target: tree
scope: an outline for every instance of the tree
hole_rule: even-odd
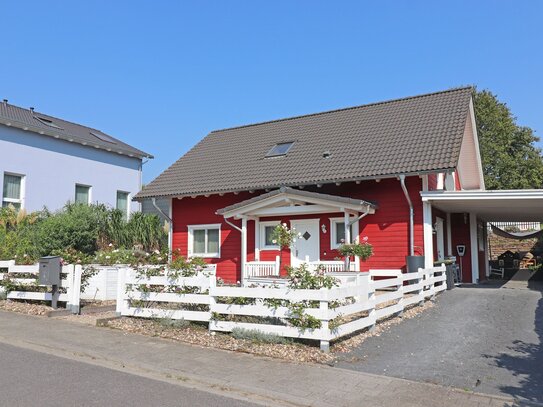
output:
[[[517,125],[516,120],[509,108],[505,103],[499,101],[496,95],[487,90],[475,91],[473,97],[484,177],[487,189],[516,189],[543,188],[543,158],[541,154],[541,149],[536,147],[534,143],[540,141],[531,128]]]

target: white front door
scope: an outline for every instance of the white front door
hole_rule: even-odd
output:
[[[436,217],[436,232],[437,254],[437,260],[442,260],[445,258],[444,239],[444,222],[442,218],[438,217]]]
[[[320,258],[319,231],[319,219],[304,219],[302,220],[291,220],[291,229],[295,229],[297,233],[302,235],[296,238],[296,242],[293,245],[291,252],[291,267],[297,267],[302,263],[309,261],[310,262],[318,261]]]

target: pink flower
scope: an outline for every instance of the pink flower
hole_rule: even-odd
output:
[[[363,242],[367,242],[368,240],[368,236],[364,236],[362,239]]]

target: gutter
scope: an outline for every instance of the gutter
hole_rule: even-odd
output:
[[[408,191],[405,184],[405,174],[401,174],[399,177],[402,189],[404,193],[406,199],[409,206],[409,250],[410,256],[414,256],[414,211],[412,202],[409,196]]]

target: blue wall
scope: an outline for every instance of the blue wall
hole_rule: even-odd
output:
[[[23,193],[25,210],[29,211],[40,210],[45,206],[51,210],[60,209],[66,202],[75,200],[75,184],[91,185],[91,201],[103,203],[115,208],[117,191],[129,192],[131,197],[140,190],[140,159],[117,154],[89,147],[18,129],[0,125],[0,186],[0,195],[2,194],[3,176],[4,172],[23,175],[25,187]],[[139,210],[139,203],[131,203],[131,211]]]

